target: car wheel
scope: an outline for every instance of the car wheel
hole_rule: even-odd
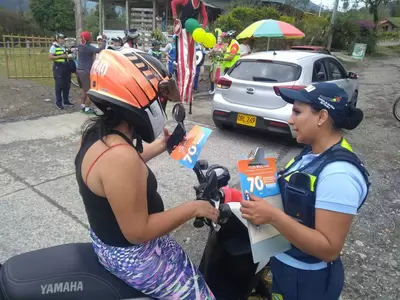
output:
[[[349,102],[353,105],[354,109],[357,105],[358,95],[358,93],[359,92],[355,91],[351,99],[351,102]]]

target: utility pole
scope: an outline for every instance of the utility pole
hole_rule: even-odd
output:
[[[332,13],[331,20],[328,33],[327,49],[330,51],[332,42],[333,28],[335,21],[337,13],[339,2],[339,0],[335,0],[334,7]]]
[[[76,32],[76,36],[77,42],[79,41],[81,32],[83,31],[83,15],[84,17],[82,1],[86,1],[84,0],[75,0],[75,14]]]
[[[322,0],[320,1],[319,12],[318,16],[320,17],[321,16],[322,6],[323,8],[322,4]]]

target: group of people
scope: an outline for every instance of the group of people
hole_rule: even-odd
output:
[[[176,84],[168,84],[168,93],[156,97],[148,95],[143,91],[153,91],[153,82],[146,81],[139,87],[120,85],[121,80],[130,81],[133,75],[119,72],[133,64],[126,55],[114,60],[117,65],[110,65],[106,71],[120,76],[98,76],[96,86],[90,86],[90,71],[96,55],[106,47],[106,36],[97,36],[98,48],[91,45],[92,39],[89,32],[83,32],[78,47],[78,61],[76,72],[83,92],[81,108],[83,112],[91,112],[91,102],[104,113],[86,123],[75,162],[77,181],[89,221],[91,238],[95,252],[104,268],[131,286],[154,298],[165,299],[216,299],[199,271],[181,247],[168,234],[194,217],[203,217],[217,221],[220,212],[207,201],[189,201],[167,211],[157,190],[157,179],[146,163],[165,151],[170,134],[164,127],[167,101],[164,95],[178,95]],[[340,254],[353,219],[367,198],[369,188],[368,173],[342,134],[342,129],[352,130],[360,124],[363,118],[363,111],[352,106],[345,91],[336,85],[329,83],[317,83],[300,90],[281,88],[279,93],[283,100],[294,105],[289,123],[296,133],[298,142],[307,145],[301,153],[290,161],[286,167],[277,174],[284,207],[284,212],[251,195],[251,201],[241,201],[242,217],[254,224],[272,224],[292,245],[291,250],[271,258],[271,268],[273,275],[272,299],[299,300],[338,300],[344,284],[344,272]],[[50,52],[56,85],[56,104],[59,109],[73,105],[69,100],[70,76],[73,70],[72,55],[65,46],[65,36],[58,34]],[[218,43],[209,53],[216,58],[213,64],[222,63],[226,72],[241,56],[250,53],[249,48],[240,45],[234,38],[235,32],[229,31],[219,36]],[[115,47],[137,47],[137,34],[133,34],[124,40],[114,39]],[[142,61],[157,80],[162,81],[160,67],[143,58]],[[176,71],[173,65],[176,54],[175,43],[171,43],[167,52],[170,62],[170,75]],[[109,50],[101,60],[120,54]],[[159,55],[159,44],[151,49],[153,57]],[[105,81],[111,92],[98,89],[104,84],[99,81]]]
[[[110,76],[97,76],[97,85],[90,88],[88,95],[94,103],[103,113],[85,124],[79,150],[75,160],[77,182],[86,210],[90,226],[90,235],[95,252],[104,268],[134,288],[156,299],[216,299],[202,275],[179,244],[172,239],[170,233],[194,217],[204,217],[217,222],[220,212],[207,201],[187,201],[174,208],[165,210],[162,198],[157,189],[158,184],[156,177],[147,164],[151,159],[165,152],[170,133],[164,128],[167,100],[180,101],[171,95],[179,95],[176,84],[168,84],[168,91],[155,97],[143,91],[153,91],[153,82],[144,80],[141,86],[120,85],[120,81],[129,82],[134,74],[122,73],[119,77],[111,75],[130,67],[129,52],[122,57],[113,50],[98,59],[110,60],[117,54],[118,58],[107,70]],[[368,173],[342,134],[342,129],[352,130],[360,124],[363,118],[363,112],[350,104],[348,96],[343,89],[332,83],[316,83],[300,90],[281,88],[279,93],[283,100],[293,105],[292,114],[288,122],[296,132],[298,142],[307,145],[302,152],[290,161],[278,174],[278,181],[284,206],[284,212],[261,199],[251,195],[251,201],[241,201],[241,212],[243,218],[256,225],[271,224],[293,245],[289,251],[277,255],[271,259],[271,269],[273,274],[272,299],[297,300],[338,300],[344,284],[344,272],[340,254],[353,219],[367,198],[369,188]],[[160,75],[165,73],[160,66],[138,55],[139,59],[160,83],[166,81]],[[224,57],[228,58],[237,54],[226,51]],[[110,87],[109,91],[101,90],[104,85]]]
[[[97,47],[92,45],[93,40],[90,32],[85,31],[80,34],[80,44],[71,48],[66,48],[66,36],[62,34],[57,34],[53,43],[49,51],[49,58],[53,63],[53,74],[55,82],[56,108],[63,109],[66,107],[72,107],[75,105],[69,100],[69,96],[71,85],[71,79],[72,73],[76,73],[79,85],[82,90],[82,95],[80,107],[81,112],[88,114],[94,113],[94,108],[87,94],[90,87],[90,71],[96,57],[102,50],[106,49],[107,43],[107,37],[104,35],[99,35],[96,40],[97,42]],[[132,30],[126,33],[124,40],[119,37],[112,39],[114,50],[123,47],[134,48],[138,48],[137,40],[139,36],[138,30]],[[78,57],[76,63],[75,60],[76,55]]]
[[[92,41],[91,34],[86,31],[81,33],[81,42],[76,48],[78,57],[76,66],[74,63],[75,56],[71,53],[71,49],[65,48],[65,36],[62,34],[57,34],[54,42],[50,49],[50,59],[54,62],[53,69],[53,73],[55,81],[56,107],[60,109],[73,106],[69,99],[69,95],[71,84],[71,74],[76,72],[77,78],[82,91],[81,111],[90,114],[94,112],[93,107],[86,93],[89,89],[90,84],[89,75],[93,62],[99,52],[106,48],[106,36],[99,35],[96,40],[97,47],[91,45]],[[222,33],[218,38],[218,42],[215,47],[208,52],[213,62],[210,71],[210,94],[215,93],[215,83],[218,78],[215,77],[215,72],[216,65],[222,61],[222,66],[226,73],[232,65],[242,56],[249,54],[251,51],[246,39],[240,44],[234,38],[235,31],[229,31],[226,33]],[[153,41],[151,49],[147,53],[160,60],[165,56],[167,59],[167,65],[169,72],[177,77],[177,60],[176,37],[174,34],[163,50],[159,41]],[[138,40],[139,34],[136,30],[132,30],[127,33],[125,38],[117,37],[111,39],[113,49],[128,48],[138,48]],[[198,92],[198,85],[201,69],[201,64],[197,64],[193,88],[194,92]],[[202,45],[196,43],[196,51],[200,51],[205,56],[206,52]]]

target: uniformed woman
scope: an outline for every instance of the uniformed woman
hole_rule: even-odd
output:
[[[279,93],[286,102],[294,104],[289,122],[295,132],[298,142],[307,145],[301,153],[287,164],[284,170],[277,174],[285,212],[271,206],[268,202],[253,196],[251,201],[242,202],[241,212],[244,218],[255,224],[272,224],[291,244],[291,250],[277,255],[271,259],[271,269],[273,276],[272,299],[287,300],[338,300],[344,284],[344,272],[340,254],[353,219],[366,199],[369,187],[368,172],[353,151],[349,143],[343,138],[341,129],[354,130],[363,120],[363,112],[348,102],[348,96],[344,90],[332,83],[317,83],[300,90],[282,88]]]
[[[49,59],[54,62],[53,67],[53,74],[55,81],[56,105],[58,109],[62,109],[65,107],[72,107],[73,105],[69,100],[69,96],[71,84],[71,70],[69,60],[73,58],[73,55],[67,53],[67,49],[65,47],[65,36],[62,34],[57,34],[56,38],[51,47],[49,51]]]

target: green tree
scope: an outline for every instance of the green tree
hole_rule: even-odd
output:
[[[74,32],[75,28],[74,1],[70,0],[30,0],[30,8],[33,16],[38,25],[42,28],[49,31],[55,33],[57,32],[70,33]]]
[[[257,21],[264,19],[279,19],[280,15],[276,9],[269,7],[256,8],[254,7],[239,6],[234,8],[226,14],[220,16],[217,20],[217,27],[221,28],[222,31],[235,30],[238,34],[248,26]]]
[[[116,11],[115,7],[112,3],[108,2],[105,2],[104,5],[105,20],[111,20],[113,21],[118,19],[119,17],[118,13]],[[99,5],[97,4],[94,11],[94,15],[98,18],[99,16]]]
[[[99,35],[99,19],[98,14],[96,17],[95,10],[90,10],[92,11],[86,12],[84,18],[85,30],[86,30],[92,33],[92,36],[95,37],[98,35]]]
[[[361,3],[363,3],[368,9],[369,13],[373,16],[373,20],[375,24],[375,26],[374,30],[376,30],[376,26],[379,20],[379,14],[380,10],[390,2],[390,0],[356,0],[356,2]],[[349,0],[345,0],[344,3],[344,7],[349,7],[349,2],[352,2]]]

